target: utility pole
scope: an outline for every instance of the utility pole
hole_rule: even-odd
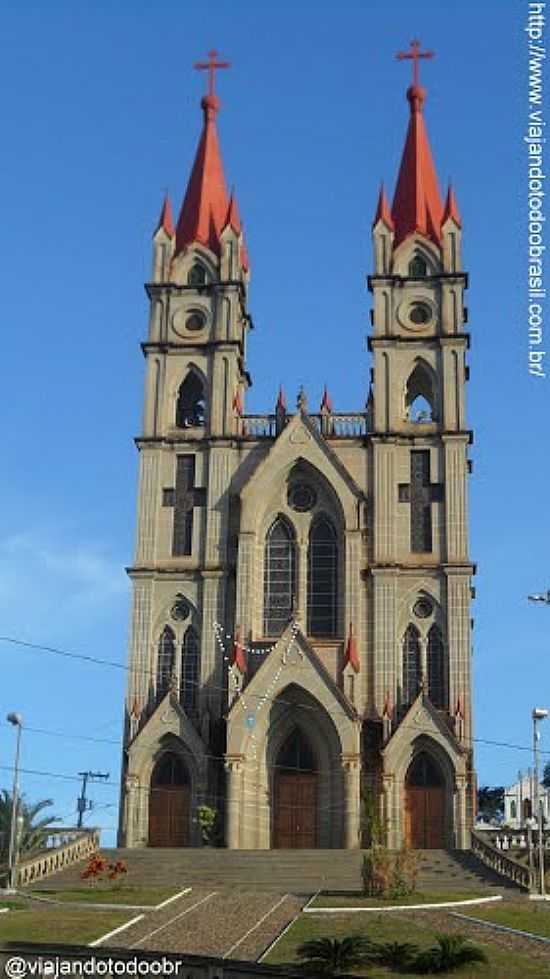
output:
[[[91,782],[102,779],[106,780],[110,777],[109,773],[87,771],[78,773],[82,780],[81,794],[77,800],[77,809],[78,815],[77,828],[82,829],[84,812],[92,808],[92,802],[86,798],[87,785],[90,780]]]

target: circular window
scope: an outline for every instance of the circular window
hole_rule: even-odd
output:
[[[205,317],[200,313],[196,312],[192,312],[187,318],[185,322],[185,327],[188,331],[195,332],[201,331],[204,327],[205,323]]]
[[[317,499],[315,491],[310,485],[303,483],[296,483],[291,486],[288,491],[288,504],[294,510],[300,512],[305,512],[311,510],[315,504]]]
[[[428,618],[432,614],[433,610],[433,604],[429,599],[425,598],[420,598],[415,602],[413,609],[414,614],[419,618],[423,619]]]
[[[431,318],[431,311],[429,307],[422,303],[416,303],[411,306],[409,313],[409,320],[415,325],[423,325],[429,322]]]
[[[177,595],[171,609],[171,616],[174,621],[183,621],[187,619],[191,613],[191,607],[188,601],[181,595]]]

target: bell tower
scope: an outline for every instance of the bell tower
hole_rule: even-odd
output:
[[[145,400],[142,433],[136,440],[140,455],[140,478],[135,560],[129,571],[134,590],[126,729],[139,729],[170,685],[182,692],[187,669],[190,689],[179,698],[208,749],[214,718],[219,716],[224,684],[211,621],[226,621],[227,578],[228,502],[227,486],[232,474],[232,453],[250,379],[245,366],[246,338],[251,321],[247,311],[249,265],[236,196],[227,192],[216,124],[220,103],[214,88],[215,71],[230,66],[210,51],[207,62],[194,66],[208,72],[208,89],[201,101],[203,126],[178,220],[174,223],[170,198],[165,198],[153,240],[152,275],[146,289],[150,301],[149,334],[142,348],[145,359]],[[192,628],[193,666],[184,666],[188,629]],[[163,658],[170,663],[168,678],[158,675]]]
[[[374,362],[371,393],[372,455],[371,496],[373,504],[370,568],[373,632],[373,705],[376,716],[393,720],[385,738],[399,725],[418,698],[428,701],[466,753],[471,745],[470,609],[472,564],[469,557],[467,505],[468,446],[473,439],[465,420],[466,354],[469,346],[464,299],[467,277],[463,269],[461,251],[462,224],[453,189],[449,187],[445,203],[441,197],[423,114],[426,92],[419,84],[418,59],[433,56],[413,41],[410,51],[397,57],[413,59],[413,82],[407,92],[410,118],[392,206],[382,186],[373,225],[374,273],[368,280],[373,295],[372,334],[368,341]],[[459,822],[464,826],[469,822],[465,809]]]

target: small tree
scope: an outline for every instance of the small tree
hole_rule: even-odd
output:
[[[545,788],[550,788],[550,761],[545,764],[543,772],[542,783]]]
[[[503,819],[504,813],[504,799],[505,789],[501,786],[497,787],[485,786],[481,786],[478,791],[477,803],[478,815],[488,822],[499,822]]]

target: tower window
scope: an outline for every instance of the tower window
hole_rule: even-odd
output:
[[[176,472],[176,481],[174,497],[175,502],[174,511],[172,552],[174,556],[185,556],[192,555],[194,508],[206,505],[206,489],[195,487],[195,456],[191,454],[177,455]]]
[[[194,627],[190,626],[185,633],[182,648],[181,670],[180,677],[180,702],[187,712],[192,712],[196,709],[199,679],[200,651],[198,636]]]
[[[405,396],[405,414],[407,420],[415,423],[432,421],[435,400],[434,385],[431,372],[426,364],[420,360],[415,366],[407,381]]]
[[[174,670],[175,658],[175,637],[174,633],[170,627],[166,626],[161,635],[158,646],[157,657],[156,692],[158,703],[164,697],[170,688],[171,681]]]
[[[205,267],[200,262],[195,262],[189,271],[188,276],[188,284],[191,286],[201,286],[207,284],[207,275]]]
[[[188,331],[193,332],[200,332],[204,328],[205,322],[205,317],[200,313],[194,310],[187,318],[185,322],[185,327]]]
[[[292,616],[296,591],[296,550],[294,530],[284,518],[278,517],[272,525],[266,537],[264,560],[264,635],[269,636],[278,636],[284,631]]]
[[[181,385],[178,394],[176,409],[176,424],[177,428],[200,427],[205,426],[205,415],[206,411],[204,387],[201,379],[194,370],[190,370],[187,376]]]
[[[433,625],[428,634],[427,657],[428,687],[428,692],[430,699],[435,707],[439,709],[445,709],[446,704],[445,652],[440,630],[437,625]]]
[[[315,521],[310,532],[308,554],[308,634],[312,636],[325,637],[335,636],[337,631],[337,605],[338,555],[336,535],[331,523],[324,517]]]
[[[407,628],[403,642],[403,672],[402,695],[402,702],[405,706],[411,704],[417,696],[420,688],[421,672],[420,637],[418,630],[414,625],[410,624]]]
[[[412,323],[417,326],[421,326],[427,324],[431,318],[431,310],[425,303],[413,303],[409,311],[409,318]]]
[[[427,264],[424,258],[419,255],[415,255],[410,262],[408,272],[409,272],[409,276],[417,278],[424,277],[427,275]]]

